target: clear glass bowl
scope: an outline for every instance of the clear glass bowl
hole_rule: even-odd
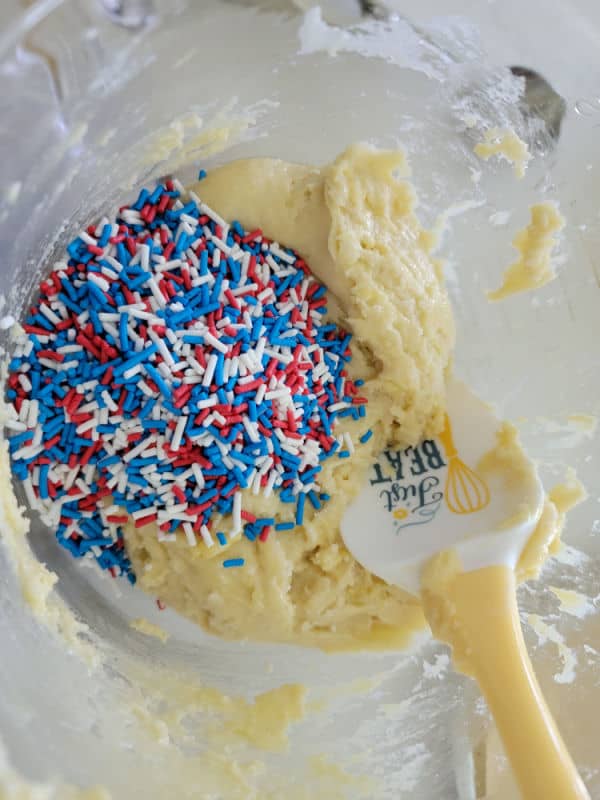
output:
[[[300,43],[301,17],[284,3],[244,4],[163,0],[148,15],[140,2],[126,20],[94,0],[50,0],[34,3],[0,33],[1,117],[0,291],[7,297],[5,311],[19,316],[40,277],[76,230],[155,178],[173,170],[185,182],[197,171],[236,157],[266,155],[321,165],[356,139],[407,148],[425,222],[432,226],[449,207],[442,249],[459,328],[455,369],[509,418],[518,420],[526,445],[540,461],[548,486],[562,478],[566,465],[577,467],[591,497],[570,516],[565,538],[570,547],[548,566],[543,581],[522,588],[520,600],[537,671],[594,797],[600,797],[596,718],[600,710],[598,588],[599,580],[597,443],[572,415],[598,413],[600,403],[598,246],[600,242],[600,192],[596,180],[600,110],[595,63],[600,16],[592,3],[542,3],[455,3],[469,19],[433,19],[443,2],[403,2],[402,11],[430,32],[423,38],[399,22],[352,37],[313,18]],[[61,577],[56,590],[107,653],[102,667],[91,673],[79,657],[33,619],[24,604],[7,553],[0,551],[3,655],[0,673],[0,726],[10,762],[30,780],[106,785],[116,797],[305,797],[511,798],[510,777],[473,683],[449,670],[446,649],[428,640],[409,653],[327,655],[309,650],[217,641],[169,611],[159,612],[151,598],[78,566],[35,519],[29,536],[34,553]],[[247,763],[264,755],[251,749],[221,749],[224,760],[238,758],[248,789],[218,784],[194,760],[207,745],[200,723],[189,724],[182,755],[181,738],[161,743],[146,732],[148,718],[131,709],[141,669],[149,666],[156,677],[167,671],[247,698],[288,681],[309,686],[309,713],[291,729],[289,752],[269,756],[263,773]],[[557,146],[536,157],[525,180],[517,184],[507,164],[483,164],[472,154],[474,132],[465,126],[465,114],[474,111],[495,120],[515,120],[516,110],[498,90],[501,64],[532,66],[550,80],[567,101],[568,111]],[[528,220],[528,205],[540,199],[557,199],[567,219],[559,278],[541,291],[491,306],[484,298],[514,254],[509,241]],[[561,612],[548,585],[577,591],[589,598],[586,617]],[[307,765],[321,754],[354,775],[374,777],[374,784],[345,783]],[[167,646],[132,631],[128,621],[141,615],[159,623],[172,634]],[[155,693],[165,704],[176,703],[166,676]],[[547,637],[529,626],[532,613],[551,626]],[[564,682],[564,658],[576,658],[574,682]],[[134,701],[147,708],[154,693],[146,687]],[[491,224],[490,215],[510,210],[507,224]]]

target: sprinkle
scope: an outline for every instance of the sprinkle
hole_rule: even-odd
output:
[[[360,437],[359,441],[363,444],[369,441],[372,437],[373,433],[371,429],[369,429]]]
[[[304,508],[306,495],[304,493],[300,493],[297,500],[296,517],[295,516],[296,525],[300,526],[303,524],[304,516]]]
[[[205,545],[209,548],[214,545],[214,541],[206,525],[201,525],[200,532]]]
[[[223,566],[226,568],[231,568],[240,567],[244,565],[245,561],[243,558],[237,558],[233,559],[228,559],[223,561]]]
[[[171,443],[171,449],[175,451],[180,449],[186,425],[188,421],[188,417],[182,416],[178,419]]]

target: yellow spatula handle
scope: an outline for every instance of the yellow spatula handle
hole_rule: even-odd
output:
[[[542,694],[527,653],[520,624],[516,600],[516,583],[513,570],[499,565],[457,575],[453,583],[452,596],[458,625],[467,649],[466,660],[483,693],[497,726],[524,800],[590,800],[589,795],[568,752]]]

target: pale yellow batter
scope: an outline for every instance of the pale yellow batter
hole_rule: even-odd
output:
[[[484,140],[475,146],[474,151],[479,157],[486,161],[492,157],[497,156],[504,159],[513,165],[515,175],[520,179],[524,177],[527,166],[531,156],[527,145],[513,130],[492,128],[485,131]]]
[[[298,251],[338,301],[330,303],[333,315],[349,326],[354,335],[352,375],[367,380],[363,390],[369,399],[367,419],[340,425],[336,432],[350,431],[354,442],[370,427],[375,435],[348,460],[328,460],[319,481],[332,498],[323,510],[306,512],[304,527],[271,536],[266,543],[233,542],[226,556],[245,558],[244,569],[227,570],[222,567],[223,548],[189,547],[183,535],[176,542],[158,543],[155,527],[128,528],[124,536],[141,587],[212,632],[227,638],[302,642],[327,648],[396,646],[405,643],[413,631],[424,626],[423,610],[415,599],[368,573],[345,549],[339,533],[340,519],[352,496],[359,490],[367,467],[388,441],[409,445],[440,431],[445,402],[444,383],[454,341],[454,324],[439,265],[431,256],[432,238],[421,226],[414,212],[416,203],[403,154],[356,145],[345,151],[331,166],[320,169],[265,158],[234,162],[215,170],[195,188],[202,199],[227,219],[238,219],[246,229],[262,228],[265,234]],[[242,505],[249,510],[292,520],[293,508],[245,492]]]
[[[142,617],[131,620],[129,624],[131,628],[147,636],[153,637],[164,643],[169,640],[169,633],[159,626]]]
[[[514,294],[542,287],[557,277],[551,260],[557,243],[556,235],[564,226],[564,219],[555,206],[551,203],[537,203],[530,208],[531,222],[522,230],[518,232],[513,241],[513,245],[519,253],[519,258],[506,269],[501,287],[488,293],[488,299],[495,301],[504,299]]]

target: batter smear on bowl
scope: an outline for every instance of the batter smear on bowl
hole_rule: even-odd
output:
[[[338,530],[342,513],[364,479],[367,468],[386,444],[407,447],[441,431],[444,409],[444,381],[453,344],[452,316],[437,262],[431,257],[432,238],[420,225],[414,212],[415,200],[403,155],[356,145],[330,165],[320,170],[269,159],[233,162],[210,173],[190,192],[171,179],[141,193],[135,203],[83,230],[67,247],[67,260],[56,264],[28,315],[11,362],[7,396],[15,409],[10,446],[14,474],[22,480],[29,502],[55,530],[58,541],[76,557],[94,558],[100,567],[127,578],[214,633],[226,637],[301,642],[328,647],[397,645],[425,623],[419,601],[368,573],[345,549]]]

